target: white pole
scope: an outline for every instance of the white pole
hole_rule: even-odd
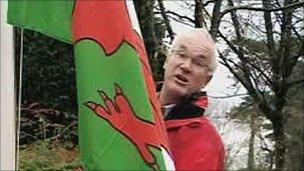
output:
[[[15,145],[16,141],[15,132],[15,120],[16,112],[15,89],[15,82],[14,61],[13,34],[13,30],[12,26],[8,25],[6,22],[8,1],[0,1],[1,11],[1,63],[1,115],[0,121],[1,121],[1,158],[0,170],[15,170],[15,164],[16,160],[15,159],[16,149]]]

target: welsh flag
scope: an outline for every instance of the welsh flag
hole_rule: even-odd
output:
[[[52,1],[40,0],[33,1],[9,1],[8,20],[10,24],[24,28],[35,30],[65,42],[74,44],[75,50],[79,116],[79,133],[83,164],[86,170],[170,170],[174,168],[169,155],[168,144],[163,121],[156,95],[153,79],[142,39],[137,31],[139,27],[133,27],[137,22],[132,1],[116,0],[101,0],[97,1],[81,0]]]

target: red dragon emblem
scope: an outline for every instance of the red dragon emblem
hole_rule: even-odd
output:
[[[87,102],[86,105],[95,112],[96,115],[104,119],[111,124],[111,126],[120,132],[132,142],[139,151],[142,157],[147,164],[155,170],[159,170],[159,167],[153,154],[149,149],[148,146],[153,146],[151,147],[159,148],[160,146],[165,147],[165,142],[161,141],[158,137],[155,136],[157,129],[155,124],[137,117],[137,116],[132,107],[130,103],[120,87],[117,85],[115,85],[116,94],[113,100],[109,98],[105,92],[99,91],[101,97],[105,103],[105,106],[100,105],[93,102]]]
[[[149,94],[149,100],[153,110],[153,114],[155,119],[155,123],[150,122],[142,119],[137,116],[127,98],[119,85],[115,85],[116,93],[114,99],[110,99],[104,91],[99,91],[100,95],[104,101],[106,105],[103,106],[94,102],[87,102],[86,105],[93,110],[96,115],[105,120],[132,142],[138,150],[145,162],[152,168],[159,171],[159,167],[153,154],[147,146],[151,146],[159,149],[162,147],[168,152],[168,143],[163,120],[157,100],[155,87],[143,41],[133,28],[130,19],[125,1],[76,1],[76,2],[73,14],[74,40],[75,43],[85,39],[89,39],[94,41],[100,45],[108,56],[116,52],[124,42],[128,44],[138,52],[142,66],[142,71]]]

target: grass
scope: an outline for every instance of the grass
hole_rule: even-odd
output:
[[[77,147],[66,148],[62,144],[57,142],[43,141],[37,141],[35,143],[21,147],[20,148],[20,157],[19,164],[20,170],[30,171],[53,170],[61,170],[65,171],[72,170],[78,170],[78,171],[82,170],[81,164],[80,162],[79,151]]]

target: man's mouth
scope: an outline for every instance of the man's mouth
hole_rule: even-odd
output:
[[[179,83],[184,84],[188,84],[188,80],[187,77],[181,74],[176,74],[175,76],[175,80]]]

